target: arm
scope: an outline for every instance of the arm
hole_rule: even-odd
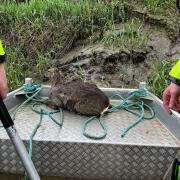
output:
[[[171,113],[170,109],[180,112],[180,60],[178,60],[176,64],[173,67],[169,74],[169,78],[171,82],[171,83],[165,90],[163,94],[163,104],[165,108],[168,113]]]
[[[5,53],[3,48],[1,40],[0,41],[0,96],[1,94],[2,98],[5,98],[7,96],[8,90],[7,80],[5,70],[4,64],[5,60],[6,56],[5,58]]]

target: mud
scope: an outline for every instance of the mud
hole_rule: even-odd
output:
[[[142,22],[142,26],[141,35],[147,32],[149,36],[147,46],[142,48],[125,49],[117,48],[107,48],[100,42],[93,44],[82,46],[78,46],[79,42],[75,42],[76,46],[70,52],[65,54],[62,59],[56,59],[54,62],[54,66],[58,67],[65,76],[67,80],[83,79],[84,81],[93,82],[100,86],[107,87],[136,87],[142,81],[147,81],[149,74],[151,74],[154,64],[162,60],[167,59],[172,59],[172,61],[178,57],[180,57],[180,51],[179,26],[177,22],[177,18],[172,19],[172,17],[168,18],[160,16],[150,14],[133,4],[131,4],[129,16],[139,18]],[[121,27],[123,25],[118,23],[117,27]],[[173,12],[174,16],[178,12]],[[118,30],[115,31],[118,33]]]
[[[180,51],[176,51],[178,48],[178,44],[173,47],[171,41],[168,37],[164,32],[160,32],[156,30],[151,30],[149,36],[148,46],[144,49],[133,49],[133,50],[114,48],[109,48],[105,47],[101,44],[91,45],[84,48],[80,47],[68,53],[60,60],[56,60],[54,64],[57,68],[58,67],[68,80],[72,80],[80,78],[84,80],[84,81],[93,82],[100,86],[107,87],[133,87],[138,85],[142,81],[147,81],[147,77],[151,72],[153,64],[162,59],[168,58],[172,56],[173,52],[177,55]]]

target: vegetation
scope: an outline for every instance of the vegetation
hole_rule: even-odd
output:
[[[78,39],[87,39],[88,37],[90,41],[97,31],[102,31],[108,28],[112,24],[122,21],[125,17],[126,3],[124,0],[120,2],[116,0],[112,1],[110,4],[104,1],[90,0],[69,1],[63,0],[32,0],[27,3],[18,4],[15,2],[1,3],[0,8],[0,20],[1,26],[0,33],[5,41],[8,58],[7,68],[10,87],[13,89],[17,86],[23,83],[24,77],[30,75],[31,77],[35,74],[31,72],[36,72],[35,76],[42,79],[46,71],[50,66],[53,59],[58,59],[71,48],[74,41]]]
[[[164,0],[166,1],[162,0],[142,0],[143,3],[149,10],[150,11],[157,14],[167,15],[172,14],[173,11],[176,12],[176,0]]]
[[[107,46],[132,49],[135,48],[142,48],[146,47],[148,40],[148,33],[141,34],[142,24],[138,19],[129,17],[128,12],[129,11],[128,0],[46,0],[30,0],[24,3],[18,3],[14,0],[0,0],[0,34],[6,46],[6,51],[8,56],[7,69],[9,84],[12,90],[23,84],[24,78],[28,76],[38,79],[42,81],[46,75],[47,69],[52,66],[53,60],[60,59],[65,53],[71,49],[76,40],[88,39],[89,43],[101,40]],[[162,90],[167,84],[166,78],[168,70],[170,66],[171,62],[162,61],[161,64],[154,68],[154,73],[150,78],[149,82],[152,87],[153,92],[158,94],[160,96]],[[175,11],[175,0],[135,0],[149,11],[155,14]],[[124,24],[121,33],[121,31],[116,32],[117,28],[120,23]],[[99,31],[100,36],[96,37]]]
[[[141,34],[141,29],[143,26],[141,22],[137,19],[134,18],[132,19],[126,23],[124,23],[124,25],[120,32],[118,28],[118,30],[117,31],[113,25],[110,31],[109,29],[104,35],[103,41],[105,45],[110,46],[122,48],[127,48],[131,50],[131,49],[138,48],[144,48],[147,46],[148,38],[148,32]]]
[[[169,82],[168,80],[169,72],[172,66],[172,61],[170,60],[163,60],[159,62],[158,62],[154,65],[152,73],[150,75],[147,80],[148,80],[148,83],[150,87],[151,92],[155,94],[160,98],[162,98],[162,96],[164,89],[168,86]]]

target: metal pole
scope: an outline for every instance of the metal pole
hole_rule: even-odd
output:
[[[180,0],[176,0],[176,6],[180,14]]]
[[[6,107],[1,97],[0,98],[0,118],[3,125],[6,131],[14,146],[16,150],[16,151],[20,158],[25,169],[27,173],[29,178],[32,180],[40,180],[40,178],[37,172],[31,159],[28,154],[26,149],[20,137],[19,136],[17,131]]]

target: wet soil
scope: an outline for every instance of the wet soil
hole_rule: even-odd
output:
[[[147,13],[134,8],[131,12],[133,16],[140,18],[142,20],[141,35],[142,35],[148,32],[148,42],[146,47],[140,48],[131,48],[133,49],[125,48],[126,49],[111,47],[107,47],[102,44],[102,42],[97,42],[94,44],[79,46],[82,43],[77,42],[75,47],[71,51],[67,53],[60,59],[54,60],[54,66],[58,67],[60,71],[64,74],[64,78],[69,81],[77,79],[81,79],[84,81],[93,82],[100,86],[105,87],[138,87],[139,82],[146,81],[148,77],[151,73],[154,65],[162,60],[166,59],[174,61],[178,57],[180,57],[180,39],[178,35],[178,30],[179,26],[176,24],[175,26],[169,25],[174,22],[167,19],[163,19],[163,23],[161,17],[157,16],[153,16]],[[116,27],[117,27],[116,32],[121,30],[122,24],[117,24]]]
[[[103,46],[101,43],[94,44],[83,47],[81,46],[76,48],[68,53],[61,59],[57,59],[54,64],[63,73],[65,78],[69,80],[81,79],[89,82],[93,82],[100,86],[107,87],[133,87],[138,85],[142,81],[147,81],[147,76],[151,73],[153,65],[159,61],[170,58],[174,59],[180,56],[180,46],[179,42],[172,42],[164,31],[160,31],[156,29],[146,26],[143,30],[149,31],[149,40],[146,48],[140,49],[136,49],[128,50],[130,49],[111,48]]]

